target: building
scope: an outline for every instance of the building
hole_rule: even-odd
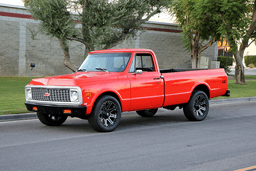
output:
[[[63,65],[63,53],[58,41],[54,38],[41,34],[38,30],[39,22],[32,19],[30,13],[23,7],[10,5],[0,4],[0,76],[29,76],[30,72],[30,64],[34,62],[36,66],[32,72],[32,76],[46,76],[73,73]],[[165,23],[150,21],[143,25],[146,30],[138,34],[136,40],[130,39],[115,47],[116,48],[141,48],[152,49],[156,54],[160,68],[191,68],[191,60],[190,53],[185,49],[181,37],[182,39],[181,31],[176,24]],[[70,42],[70,53],[72,62],[78,67],[84,59],[84,48],[82,44],[75,42]],[[208,67],[210,67],[211,61],[216,60],[218,51],[218,46],[216,42],[215,44],[203,52],[202,56],[205,56],[209,58],[208,63]]]

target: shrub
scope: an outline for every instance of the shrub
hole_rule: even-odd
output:
[[[251,64],[252,64],[256,65],[256,56],[247,56],[243,57],[245,58],[245,64],[247,67]]]
[[[220,61],[220,68],[224,68],[225,71],[228,75],[231,71],[229,67],[230,66],[232,66],[234,59],[233,57],[220,56],[216,59],[219,61]]]
[[[255,66],[256,65],[252,64],[247,65],[251,68],[255,68]]]

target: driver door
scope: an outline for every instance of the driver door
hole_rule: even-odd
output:
[[[138,110],[157,108],[162,106],[163,105],[164,95],[164,85],[163,81],[160,77],[160,73],[156,71],[151,54],[147,54],[143,53],[144,54],[137,53],[133,60],[128,77],[130,82],[131,88],[131,102],[130,109],[131,111]],[[142,73],[135,72],[142,69]]]

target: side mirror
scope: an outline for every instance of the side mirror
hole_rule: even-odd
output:
[[[142,70],[136,70],[135,74],[142,74]]]

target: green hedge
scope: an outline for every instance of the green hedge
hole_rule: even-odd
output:
[[[233,57],[219,56],[218,56],[217,60],[220,61],[220,68],[224,68],[228,66],[232,66],[233,64],[234,58]]]
[[[245,59],[245,64],[248,68],[249,64],[253,64],[256,65],[256,56],[246,56],[244,57]]]
[[[234,59],[233,57],[222,56],[218,56],[217,61],[220,61],[220,68],[224,68],[225,71],[227,75],[229,75],[231,71],[229,67],[230,66],[232,66]]]

